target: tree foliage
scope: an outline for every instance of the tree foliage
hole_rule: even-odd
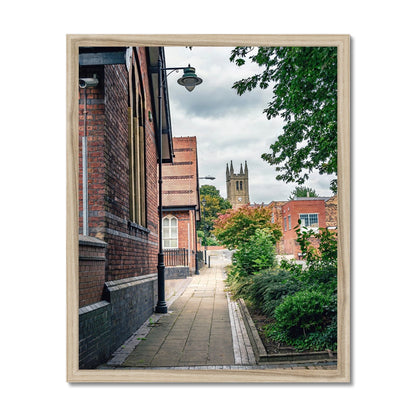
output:
[[[243,275],[248,276],[253,275],[264,269],[268,269],[274,266],[275,262],[275,242],[270,229],[256,229],[254,234],[249,239],[249,241],[241,244],[238,249],[233,255],[233,265],[240,276]]]
[[[270,164],[276,166],[277,180],[304,184],[312,170],[316,169],[321,174],[337,174],[337,47],[238,47],[233,49],[230,60],[238,66],[244,65],[248,59],[263,68],[263,72],[237,82],[233,86],[239,95],[259,87],[263,90],[273,85],[273,97],[264,111],[268,119],[280,116],[285,122],[282,133],[270,147],[271,152],[262,154],[262,158]],[[337,185],[335,179],[331,183],[331,189],[335,194]]]
[[[198,225],[197,229],[201,231],[206,232],[206,236],[209,237],[214,226],[214,222],[218,217],[218,215],[225,213],[227,210],[232,208],[231,203],[227,200],[221,197],[220,192],[215,186],[209,185],[204,185],[200,187],[201,215],[201,220]],[[202,200],[205,199],[205,206],[202,206]]]
[[[219,241],[230,249],[237,249],[242,245],[249,242],[251,237],[255,235],[257,229],[261,229],[268,230],[273,244],[276,243],[282,234],[280,228],[276,223],[271,223],[271,209],[262,206],[256,207],[243,206],[239,210],[231,211],[219,216],[215,224],[213,232]]]
[[[304,186],[297,186],[292,192],[289,197],[289,200],[293,200],[294,198],[305,197],[319,197],[319,196],[315,190],[311,188]]]

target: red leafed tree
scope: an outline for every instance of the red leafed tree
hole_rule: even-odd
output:
[[[278,241],[282,235],[280,227],[275,223],[271,223],[271,209],[261,206],[255,207],[251,207],[247,205],[237,210],[231,211],[219,216],[215,223],[213,232],[219,241],[229,249],[237,249],[249,241],[255,234],[257,230],[264,230],[269,232],[274,244]]]

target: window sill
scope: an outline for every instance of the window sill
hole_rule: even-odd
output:
[[[128,221],[128,226],[129,230],[131,230],[140,231],[148,234],[150,231],[149,229],[138,224],[130,221]]]

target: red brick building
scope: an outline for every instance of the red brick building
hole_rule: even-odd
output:
[[[278,201],[274,201],[267,205],[272,209],[271,221],[280,223],[282,234],[282,238],[277,244],[277,253],[283,255],[292,255],[297,259],[301,257],[301,253],[299,245],[296,240],[297,236],[295,228],[301,219],[301,226],[307,229],[311,229],[316,230],[329,227],[333,228],[337,228],[337,196],[329,198],[322,197],[296,198],[287,202]]]
[[[165,254],[166,278],[186,277],[195,271],[195,265],[197,245],[196,222],[200,220],[199,188],[198,173],[197,141],[196,136],[190,137],[173,137],[174,162],[163,165],[163,181],[164,185],[163,192],[163,246]]]
[[[79,50],[79,224],[79,368],[93,368],[107,359],[153,312],[157,299],[158,207],[158,180],[157,176],[158,154],[157,142],[158,98],[157,65],[159,56],[164,60],[164,49],[157,47],[125,47],[121,48],[96,47]],[[172,162],[172,140],[167,86],[162,95],[163,162]]]

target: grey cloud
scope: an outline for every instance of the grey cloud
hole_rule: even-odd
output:
[[[245,66],[236,70],[235,64],[230,64],[228,60],[230,48],[196,48],[191,51],[180,48],[166,48],[167,62],[168,66],[183,66],[189,63],[195,67],[198,75],[203,78],[203,83],[190,93],[176,83],[180,75],[172,74],[169,78],[169,91],[173,133],[176,136],[196,135],[198,143],[199,176],[214,175],[215,181],[201,180],[201,184],[215,185],[220,191],[222,196],[226,198],[225,172],[226,166],[232,159],[235,169],[239,169],[241,163],[247,160],[249,171],[250,198],[252,202],[267,203],[273,200],[287,200],[296,184],[286,184],[275,179],[276,173],[274,168],[261,159],[261,154],[267,152],[270,146],[281,132],[284,123],[279,117],[268,121],[263,111],[271,97],[270,91],[255,90],[240,97],[230,88],[236,80],[249,76],[251,71],[259,69]],[[330,197],[329,185],[330,179],[313,173],[307,185],[315,189],[321,195]]]

